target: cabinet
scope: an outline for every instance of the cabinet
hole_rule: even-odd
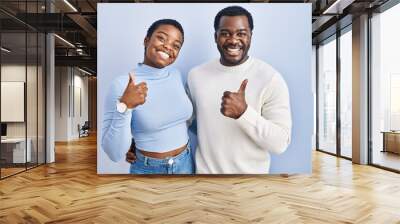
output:
[[[400,132],[398,131],[391,131],[387,132],[382,132],[383,134],[383,152],[390,152],[400,154]]]

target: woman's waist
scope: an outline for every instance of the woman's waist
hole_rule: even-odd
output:
[[[187,124],[175,126],[174,127],[156,131],[150,132],[136,132],[138,133],[133,132],[133,138],[135,141],[136,148],[146,152],[161,153],[166,153],[178,150],[185,146],[188,142],[189,138]]]
[[[163,159],[171,157],[175,157],[182,153],[188,146],[188,143],[186,143],[186,144],[180,147],[169,151],[163,152],[156,152],[150,151],[147,149],[137,149],[142,155],[153,158],[159,159]]]

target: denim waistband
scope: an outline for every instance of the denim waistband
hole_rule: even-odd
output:
[[[190,147],[190,142],[188,142],[186,148],[179,154],[175,156],[171,157],[167,157],[163,159],[159,159],[146,156],[143,155],[140,151],[141,150],[136,150],[136,159],[144,162],[145,164],[150,165],[165,165],[173,163],[178,162],[183,159],[186,158],[187,155],[190,155],[191,150]]]

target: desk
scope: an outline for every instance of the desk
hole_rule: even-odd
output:
[[[8,163],[20,163],[31,162],[31,139],[29,138],[25,141],[25,138],[7,138],[5,139],[1,139],[1,159],[3,159]],[[27,142],[28,143],[26,149],[26,153],[25,150],[25,142]]]
[[[400,154],[400,131],[387,131],[383,132],[380,133],[383,133],[383,152],[390,152],[398,154]]]

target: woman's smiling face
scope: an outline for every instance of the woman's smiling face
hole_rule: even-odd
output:
[[[145,53],[144,64],[154,67],[158,68],[162,68],[167,66],[173,63],[176,59],[182,46],[183,42],[183,36],[179,29],[172,25],[163,24],[156,28],[150,37],[146,37],[144,41],[145,49]]]

